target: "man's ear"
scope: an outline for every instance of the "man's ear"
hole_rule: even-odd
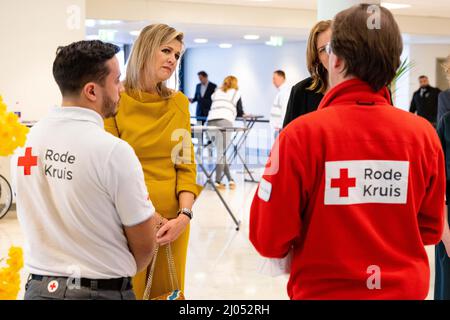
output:
[[[332,61],[332,66],[336,71],[337,69],[338,73],[343,73],[345,69],[345,61],[341,58],[335,55],[334,54],[334,59]]]
[[[83,88],[82,92],[85,97],[90,101],[93,102],[97,101],[98,98],[97,93],[99,93],[95,90],[97,90],[97,86],[92,82],[88,82]]]

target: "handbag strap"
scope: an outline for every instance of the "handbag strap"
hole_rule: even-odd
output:
[[[148,300],[149,298],[151,288],[152,284],[153,276],[156,263],[156,260],[159,249],[159,245],[157,245],[154,250],[153,256],[152,260],[149,274],[148,274],[146,286],[143,297],[144,300]]]
[[[172,291],[179,289],[178,284],[178,280],[177,278],[175,265],[170,243],[166,245],[166,257],[168,262],[168,266],[171,285],[172,287]],[[146,287],[144,293],[143,299],[148,300],[150,295],[155,267],[156,265],[156,261],[159,249],[159,245],[157,245],[154,251],[152,260],[149,274],[148,274]]]
[[[168,263],[170,279],[172,288],[173,291],[179,289],[177,276],[174,259],[173,256],[170,243],[167,245],[166,246],[166,255]]]

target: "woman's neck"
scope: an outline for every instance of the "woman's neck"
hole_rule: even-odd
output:
[[[157,90],[157,85],[156,83],[152,83],[150,84],[145,87],[145,91],[148,93],[152,94],[156,94],[158,93]]]

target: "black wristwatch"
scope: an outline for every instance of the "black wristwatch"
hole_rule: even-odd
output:
[[[177,216],[181,214],[183,214],[189,217],[190,220],[192,220],[193,216],[193,211],[190,209],[186,208],[182,208],[178,210],[177,215]]]

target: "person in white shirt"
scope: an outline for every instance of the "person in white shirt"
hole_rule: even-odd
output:
[[[208,126],[219,127],[224,128],[229,127],[233,127],[236,117],[240,117],[244,116],[241,95],[238,85],[238,79],[233,76],[227,76],[224,80],[222,86],[216,90],[212,96],[212,105],[207,120]],[[226,149],[230,142],[230,132],[223,131],[219,131],[215,133],[210,133],[212,140],[214,140],[217,152],[217,163],[215,187],[221,189],[223,189],[227,186],[221,182],[223,174],[225,174],[228,180],[230,189],[235,189],[235,183],[230,172],[226,157]]]
[[[121,90],[119,63],[115,55],[120,50],[117,46],[99,41],[81,41],[59,48],[53,66],[53,74],[63,96],[62,106],[56,107],[30,130],[25,147],[18,150],[13,158],[12,169],[13,183],[16,195],[18,218],[25,237],[25,264],[30,274],[26,287],[25,299],[135,299],[130,278],[150,263],[156,240],[156,229],[165,222],[155,211],[148,195],[141,166],[131,146],[105,131],[102,119],[113,116],[116,112]]]
[[[276,70],[273,74],[273,85],[277,88],[278,92],[274,100],[273,105],[271,109],[270,116],[270,122],[272,129],[274,133],[274,138],[276,138],[283,126],[283,121],[285,117],[287,106],[289,100],[290,92],[290,88],[286,82],[286,76],[284,71],[280,70]]]

